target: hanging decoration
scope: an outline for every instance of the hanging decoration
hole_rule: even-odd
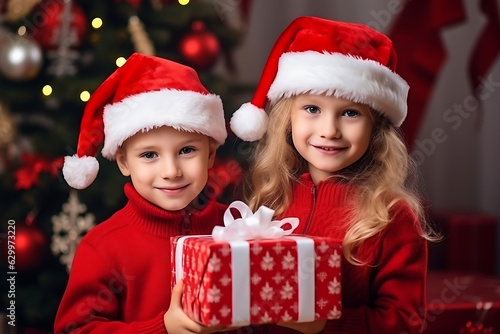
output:
[[[6,156],[5,153],[8,149],[14,142],[16,134],[16,129],[14,120],[7,106],[0,102],[0,156]]]
[[[154,46],[152,42],[148,36],[143,24],[139,18],[135,15],[130,17],[128,24],[128,30],[131,36],[131,39],[134,46],[135,51],[140,53],[146,55],[154,56],[155,52]]]
[[[74,62],[79,58],[79,54],[76,48],[82,45],[85,37],[87,24],[84,12],[80,7],[71,0],[56,1],[46,12],[47,17],[47,24],[35,31],[36,38],[40,40],[44,48],[48,49],[48,56],[52,61],[47,71],[50,74],[60,77],[67,75],[74,75],[78,72]]]
[[[41,230],[34,224],[35,213],[29,213],[23,225],[16,225],[16,260],[15,264],[16,270],[23,271],[31,270],[41,265],[45,257],[47,248],[47,241],[45,236]]]
[[[45,50],[52,50],[61,48],[61,43],[73,47],[80,47],[84,42],[87,31],[87,21],[85,13],[82,8],[71,0],[59,0],[57,1],[49,0],[44,2],[35,9],[35,12],[43,17],[43,24],[37,25],[27,25],[34,39],[36,39]]]
[[[68,201],[62,205],[62,211],[58,215],[51,218],[52,223],[53,233],[51,247],[52,254],[59,257],[60,262],[65,265],[68,273],[70,270],[76,249],[81,239],[91,228],[95,226],[95,216],[91,213],[87,213],[83,216],[87,209],[86,205],[81,203],[78,198],[76,190],[72,190],[69,195]]]
[[[186,63],[198,70],[209,70],[216,62],[220,53],[220,44],[218,39],[211,31],[207,30],[205,24],[201,21],[195,21],[191,26],[191,31],[186,34],[180,41],[179,47],[181,55]]]
[[[0,28],[0,73],[5,77],[13,81],[27,81],[32,79],[38,75],[42,66],[43,58],[42,52],[40,47],[34,40],[28,39],[12,33]]]
[[[10,22],[14,22],[24,17],[30,13],[34,7],[43,0],[11,0],[6,2],[5,8],[5,12],[3,16],[4,20]]]
[[[63,163],[63,157],[59,157],[51,159],[41,154],[31,154],[26,152],[21,155],[21,167],[14,172],[14,178],[16,179],[15,188],[17,190],[26,190],[40,184],[40,179],[39,177],[42,172],[47,172],[53,177],[57,177],[60,170],[61,170]]]

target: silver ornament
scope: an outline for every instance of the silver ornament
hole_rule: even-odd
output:
[[[6,34],[1,36],[3,40],[1,49],[0,50],[0,73],[7,78],[14,81],[25,81],[30,80],[37,76],[40,71],[42,65],[43,59],[41,48],[36,42],[14,34]]]

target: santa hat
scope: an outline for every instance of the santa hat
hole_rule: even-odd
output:
[[[96,177],[99,167],[95,154],[103,142],[102,155],[109,160],[114,160],[116,151],[126,139],[141,131],[146,131],[163,126],[170,126],[176,129],[204,134],[213,138],[219,146],[225,141],[227,135],[222,102],[219,96],[209,93],[201,83],[196,72],[192,68],[164,59],[135,53],[96,90],[86,105],[82,119],[76,155],[65,157],[63,171],[64,178],[71,187],[81,189],[88,187]]]
[[[293,21],[279,37],[270,54],[251,102],[243,104],[233,115],[230,123],[232,131],[243,140],[252,141],[260,139],[267,130],[267,115],[264,109],[269,101],[272,105],[283,97],[288,97],[304,93],[325,94],[341,97],[360,103],[366,104],[385,115],[397,126],[401,125],[406,116],[407,106],[408,84],[395,71],[397,57],[391,41],[388,37],[364,25],[333,21],[314,17],[300,17]]]

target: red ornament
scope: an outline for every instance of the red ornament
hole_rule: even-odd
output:
[[[56,177],[62,167],[64,160],[63,156],[52,159],[50,159],[40,154],[35,154],[23,153],[21,156],[21,162],[22,166],[14,172],[14,178],[16,179],[15,190],[24,190],[40,184],[39,176],[41,172],[48,172],[52,177]]]
[[[192,31],[185,35],[181,40],[179,46],[181,54],[187,64],[198,70],[205,70],[210,68],[215,64],[220,52],[220,43],[216,36],[211,32],[207,30],[204,23],[200,21],[195,21],[192,25]]]
[[[467,323],[465,328],[460,329],[459,333],[462,334],[493,334],[495,333],[493,327],[485,327],[482,323],[469,321]]]
[[[14,270],[24,271],[30,270],[35,268],[42,263],[46,253],[47,243],[45,235],[34,225],[27,225],[15,225],[15,259]]]
[[[41,3],[37,8],[33,17],[33,21],[28,27],[30,30],[34,39],[38,41],[44,49],[55,49],[59,44],[58,38],[60,33],[63,20],[64,5],[64,1],[52,1],[48,0]],[[74,47],[78,47],[82,45],[87,31],[87,20],[84,12],[79,5],[73,2],[71,4],[71,11],[69,19],[70,23],[69,46]]]

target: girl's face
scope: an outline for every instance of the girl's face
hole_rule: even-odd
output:
[[[144,198],[155,205],[166,210],[173,211],[181,210],[191,203],[205,187],[208,177],[208,169],[212,167],[214,162],[216,147],[210,143],[210,139],[205,135],[177,130],[171,127],[164,126],[145,132],[140,132],[127,139],[121,148],[117,151],[116,158],[120,170],[124,176],[131,176],[131,180],[138,193]]]
[[[366,105],[359,103],[355,103],[346,99],[332,96],[308,94],[301,94],[295,98],[291,114],[292,141],[299,154],[308,162],[309,172],[315,184],[331,176],[360,159],[367,150],[370,142],[373,126],[373,118],[370,108]]]

